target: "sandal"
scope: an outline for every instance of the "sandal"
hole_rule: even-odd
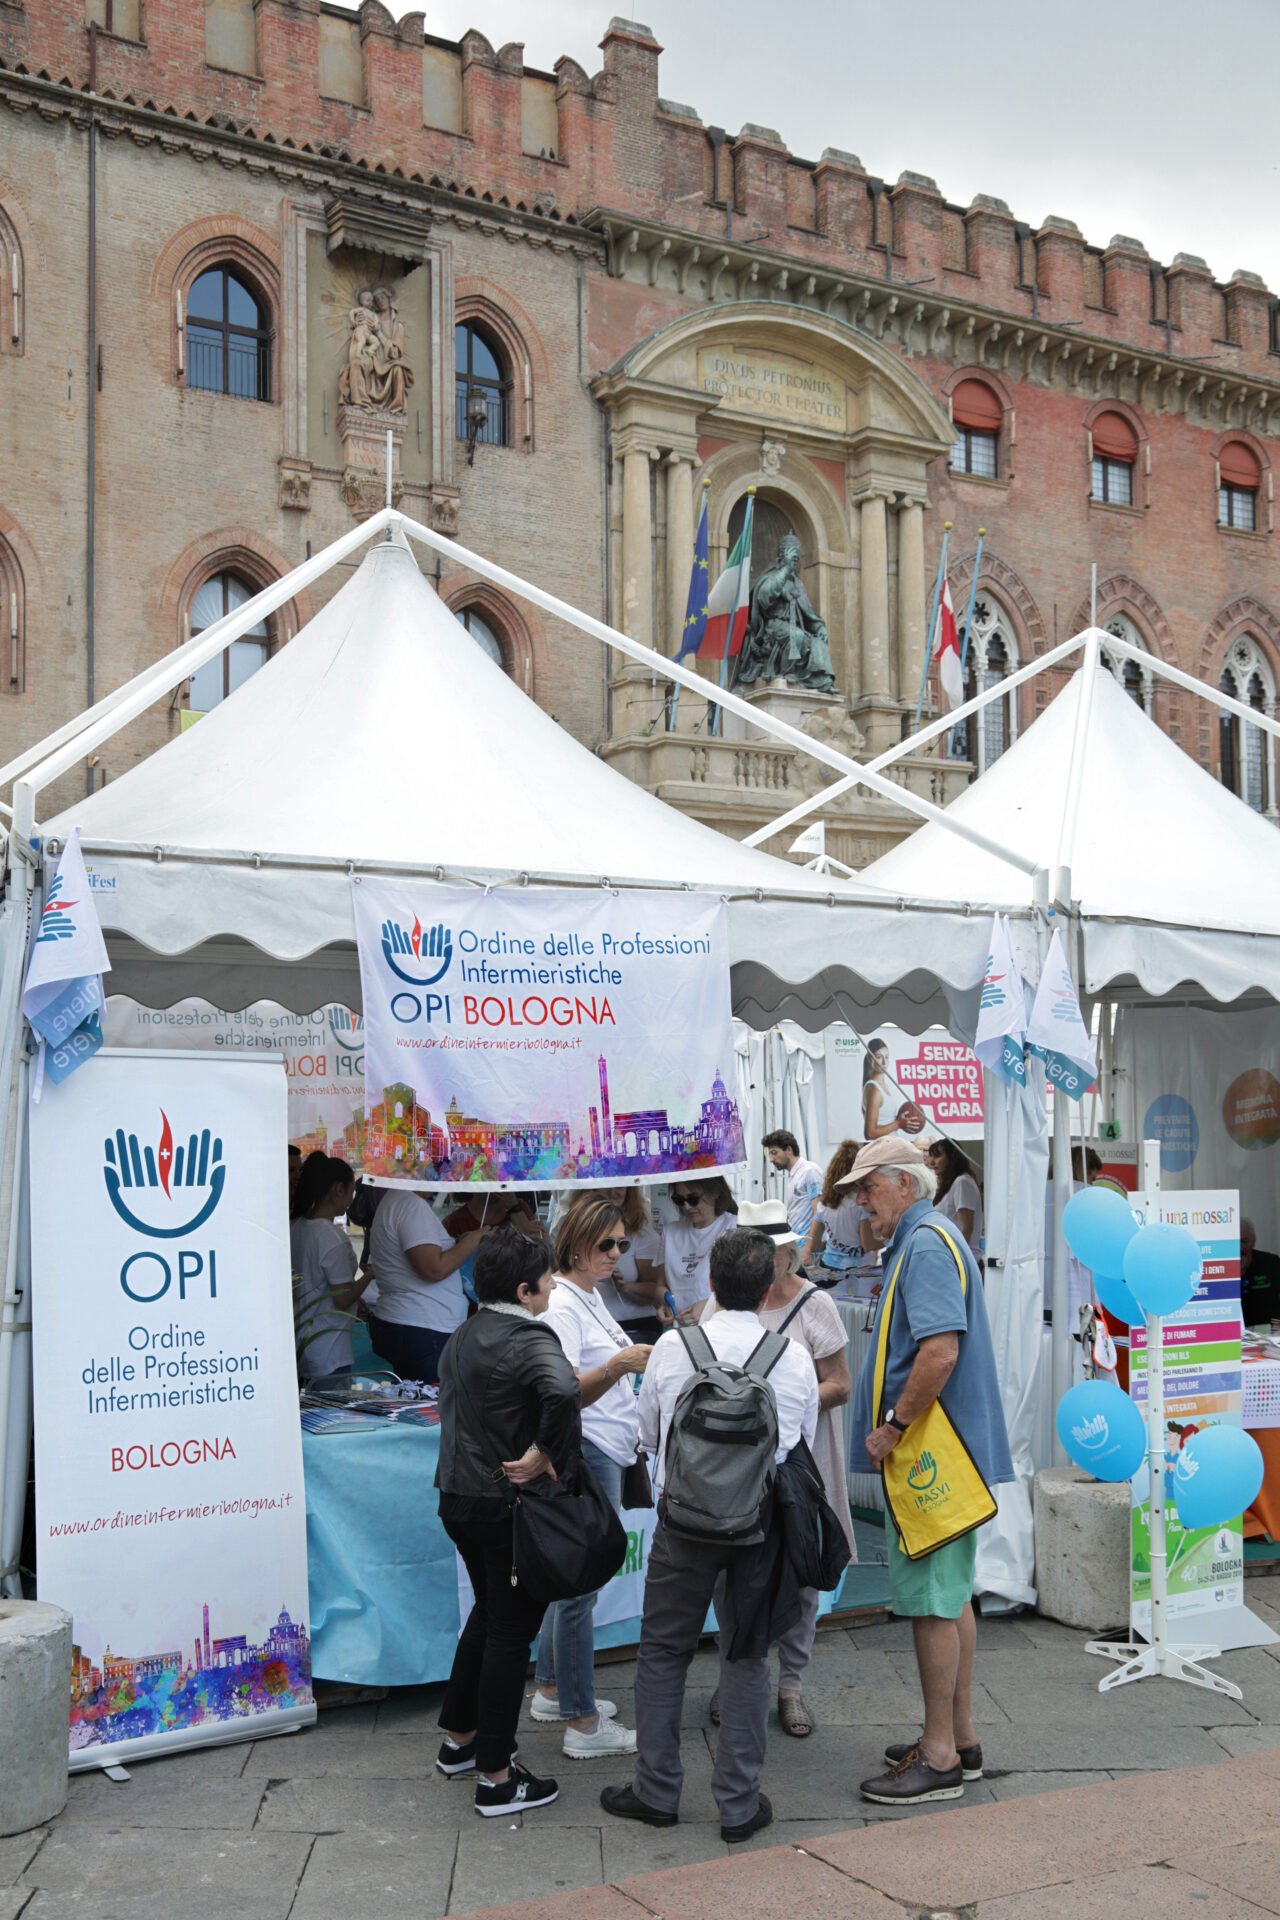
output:
[[[708,1709],[710,1722],[715,1726],[721,1725],[721,1719],[718,1686],[713,1692]]]
[[[783,1732],[791,1737],[799,1739],[808,1738],[814,1729],[813,1717],[802,1696],[778,1696],[779,1719]]]

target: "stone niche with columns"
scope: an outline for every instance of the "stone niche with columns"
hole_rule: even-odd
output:
[[[781,537],[792,532],[801,543],[801,581],[827,631],[836,693],[818,692],[777,679],[738,689],[753,703],[860,760],[870,758],[912,730],[923,668],[929,592],[923,568],[929,465],[948,452],[953,434],[948,419],[910,367],[865,335],[812,310],[761,301],[696,313],[662,328],[594,382],[594,392],[609,416],[611,459],[610,562],[613,614],[626,633],[673,657],[682,634],[702,487],[707,486],[711,582],[717,578],[740,531],[749,491],[755,489],[752,583],[773,563]],[[708,823],[740,838],[839,776],[798,749],[724,713],[710,732],[718,669],[700,668],[709,683],[705,700],[682,690],[672,719],[669,684],[624,661],[611,678],[609,736],[601,753],[637,782]],[[913,823],[892,804],[855,789],[813,816],[826,820],[828,852],[856,867],[866,864],[906,835]],[[890,776],[939,804],[952,798],[969,777],[968,763],[923,754],[895,763]]]

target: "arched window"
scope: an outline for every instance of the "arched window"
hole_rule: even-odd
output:
[[[478,323],[469,319],[455,326],[455,434],[470,444],[508,445],[511,375],[496,339]]]
[[[501,640],[492,626],[477,609],[469,606],[456,610],[456,618],[485,654],[506,672],[507,664]]]
[[[1092,498],[1099,503],[1129,507],[1134,504],[1133,474],[1138,452],[1137,436],[1128,418],[1114,411],[1106,411],[1096,418],[1091,429],[1092,447]]]
[[[1012,628],[998,603],[980,591],[974,602],[972,622],[966,656],[966,699],[997,685],[1018,668],[1017,647]],[[979,776],[1011,746],[1017,734],[1017,709],[1016,694],[991,701],[957,730],[963,737],[961,744],[965,756],[975,762]],[[965,651],[965,636],[960,633],[961,647]]]
[[[998,443],[1002,412],[998,396],[983,380],[965,379],[958,384],[951,395],[951,412],[957,434],[952,450],[950,463],[952,471],[994,479],[998,472]]]
[[[1104,642],[1100,649],[1100,662],[1120,684],[1127,695],[1150,716],[1152,709],[1152,676],[1150,671],[1117,650],[1109,649]],[[1118,615],[1107,621],[1105,631],[1146,653],[1147,649],[1144,640],[1132,622],[1126,616]]]
[[[1275,812],[1274,737],[1227,710],[1219,710],[1220,775],[1222,782],[1258,813]],[[1256,641],[1248,634],[1239,636],[1231,645],[1219,679],[1220,689],[1241,703],[1273,717],[1275,710],[1275,685],[1270,665]]]
[[[188,706],[192,713],[204,713],[221,703],[265,663],[271,652],[271,635],[266,621],[261,621],[190,676]],[[232,572],[220,572],[205,580],[191,600],[190,629],[192,638],[250,600],[257,589]]]
[[[270,323],[267,309],[243,278],[222,265],[201,271],[187,292],[185,310],[185,381],[186,387],[262,401],[270,399]]]
[[[1221,449],[1218,457],[1219,477],[1219,500],[1218,525],[1236,531],[1256,531],[1258,522],[1257,504],[1261,475],[1258,459],[1249,446],[1242,441],[1230,441]]]

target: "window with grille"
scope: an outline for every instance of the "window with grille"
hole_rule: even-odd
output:
[[[510,377],[496,342],[477,323],[466,321],[455,326],[455,432],[458,439],[468,440],[472,433],[471,408],[483,404],[484,417],[473,435],[477,444],[507,445],[509,437],[508,428]]]
[[[266,621],[261,621],[191,675],[188,704],[193,713],[206,713],[224,700],[265,664],[270,652],[270,635]],[[231,572],[222,572],[205,581],[193,598],[190,614],[190,630],[193,637],[245,604],[258,591]]]
[[[203,271],[191,286],[185,302],[185,385],[190,388],[262,401],[270,399],[270,328],[267,310],[243,280],[227,268],[219,267]]]
[[[1104,640],[1099,650],[1099,662],[1119,683],[1128,697],[1150,715],[1152,708],[1152,679],[1150,670],[1117,649],[1110,648]],[[1126,616],[1118,615],[1106,622],[1105,632],[1146,653],[1146,642],[1135,626]]]
[[[486,619],[475,608],[465,607],[456,611],[456,618],[484,653],[500,667],[507,670],[502,644],[496,632]]]
[[[1274,809],[1274,750],[1271,736],[1231,711],[1219,709],[1220,779],[1255,812],[1265,813]],[[1220,690],[1239,702],[1259,712],[1273,715],[1275,706],[1273,680],[1268,662],[1251,636],[1242,634],[1231,646],[1219,679]]]
[[[1133,506],[1133,467],[1128,462],[1095,455],[1092,461],[1092,498],[1098,502],[1111,505]]]
[[[979,429],[961,428],[953,445],[950,464],[953,471],[990,478],[997,477],[997,454],[998,436],[996,432]]]
[[[982,592],[975,599],[967,643],[963,632],[960,637],[965,660],[965,699],[972,699],[980,692],[999,685],[1018,668],[1016,641],[1001,608]],[[1012,746],[1017,730],[1016,694],[991,700],[975,715],[952,730],[949,750],[952,756],[973,760],[979,776]]]
[[[1224,482],[1219,489],[1219,525],[1232,530],[1252,532],[1256,530],[1256,489]]]

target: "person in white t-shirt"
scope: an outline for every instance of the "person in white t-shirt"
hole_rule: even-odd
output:
[[[813,1162],[801,1157],[798,1140],[787,1130],[776,1130],[763,1137],[762,1142],[774,1170],[785,1175],[784,1202],[790,1226],[802,1245],[812,1226],[814,1206],[822,1190],[823,1180],[822,1170]]]
[[[290,1241],[298,1370],[301,1381],[309,1383],[351,1373],[353,1308],[370,1282],[369,1270],[358,1276],[356,1251],[347,1234],[336,1226],[336,1218],[346,1212],[355,1191],[355,1174],[346,1162],[317,1153],[310,1156],[294,1189]]]
[[[680,1178],[672,1185],[669,1197],[679,1217],[666,1225],[664,1252],[665,1283],[674,1303],[677,1320],[682,1324],[695,1323],[709,1294],[710,1251],[717,1240],[736,1226],[736,1206],[728,1185],[721,1175],[708,1178]]]
[[[958,1226],[981,1268],[983,1262],[985,1225],[982,1195],[967,1158],[954,1142],[944,1136],[927,1143],[926,1152],[928,1160],[938,1178],[935,1208]]]
[[[631,1342],[652,1342],[665,1330],[661,1313],[664,1288],[664,1227],[652,1218],[643,1190],[635,1185],[591,1189],[592,1195],[615,1205],[621,1213],[628,1247],[619,1254],[611,1274],[597,1282],[596,1295],[606,1305]]]
[[[634,1378],[645,1370],[652,1347],[631,1342],[599,1294],[609,1284],[620,1257],[629,1250],[622,1211],[613,1201],[582,1194],[568,1208],[556,1240],[557,1271],[545,1322],[556,1334],[580,1383],[583,1456],[614,1508],[622,1509],[622,1473],[636,1458],[639,1431]],[[597,1701],[594,1685],[594,1612],[596,1593],[551,1604],[541,1627],[531,1712],[534,1720],[567,1722],[562,1750],[570,1758],[610,1757],[635,1751],[635,1733],[616,1722],[612,1703]]]
[[[830,1291],[834,1299],[871,1299],[879,1276],[878,1244],[870,1228],[866,1212],[839,1184],[851,1169],[863,1143],[847,1139],[840,1144],[827,1167],[822,1192],[814,1210],[814,1222],[801,1255],[801,1263],[817,1286]]]
[[[459,1269],[493,1229],[486,1226],[452,1239],[422,1194],[408,1190],[389,1190],[377,1208],[370,1234],[370,1258],[378,1289],[376,1309],[369,1318],[372,1349],[403,1378],[435,1384],[439,1377],[439,1357],[450,1335],[467,1317],[468,1305]]]

